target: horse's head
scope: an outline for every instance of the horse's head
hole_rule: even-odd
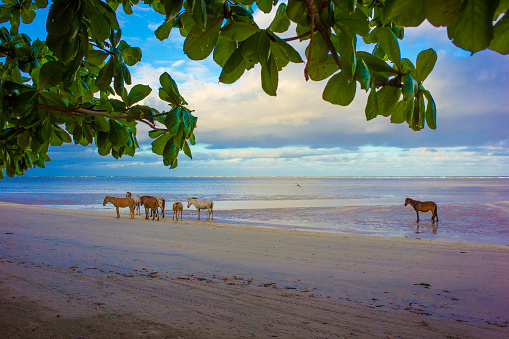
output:
[[[127,192],[126,195],[126,197],[132,197],[132,193],[131,192]]]
[[[106,196],[103,202],[103,206],[104,206],[110,201],[110,197],[108,196]]]
[[[188,203],[187,208],[189,208],[194,202],[197,198],[195,197],[190,197],[192,198],[188,198]]]
[[[410,198],[406,198],[405,201],[404,206],[407,206],[410,202]]]

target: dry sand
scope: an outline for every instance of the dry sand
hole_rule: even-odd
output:
[[[186,220],[177,222],[168,217],[158,222],[138,216],[131,221],[125,212],[117,220],[114,213],[79,211],[0,203],[0,331],[2,338],[219,338],[332,338],[336,337],[403,338],[508,338],[509,331],[509,246],[500,246],[280,230],[219,224],[211,221]]]

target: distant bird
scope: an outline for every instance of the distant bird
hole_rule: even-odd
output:
[[[295,183],[297,187],[301,188],[301,190],[303,190],[300,184],[296,183]]]

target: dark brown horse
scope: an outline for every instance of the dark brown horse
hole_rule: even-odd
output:
[[[436,219],[437,223],[439,221],[437,211],[437,206],[435,202],[429,201],[423,202],[407,198],[406,197],[404,206],[406,206],[409,204],[413,207],[416,212],[417,216],[417,222],[419,222],[419,211],[424,212],[432,211],[433,215],[432,213],[431,221],[434,222],[436,217]]]
[[[152,220],[154,220],[156,214],[159,221],[159,215],[158,210],[159,204],[157,198],[156,198],[152,196],[142,196],[141,199],[141,203],[145,208],[146,219],[149,219],[149,209],[152,213]]]

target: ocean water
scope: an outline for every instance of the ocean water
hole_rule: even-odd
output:
[[[141,195],[163,196],[169,205],[176,201],[184,202],[184,219],[196,219],[197,213],[193,206],[187,209],[187,198],[195,197],[214,199],[214,222],[300,230],[384,236],[509,245],[509,177],[481,178],[423,178],[405,177],[401,178],[343,177],[17,177],[0,179],[0,201],[114,213],[114,207],[110,204],[102,206],[105,195],[124,196],[127,191]],[[419,214],[421,221],[417,224],[415,212],[410,206],[402,206],[406,197],[423,201],[432,200],[438,204],[439,223],[430,222],[431,212]],[[170,206],[165,214],[171,218]],[[202,218],[208,214],[202,211]]]

